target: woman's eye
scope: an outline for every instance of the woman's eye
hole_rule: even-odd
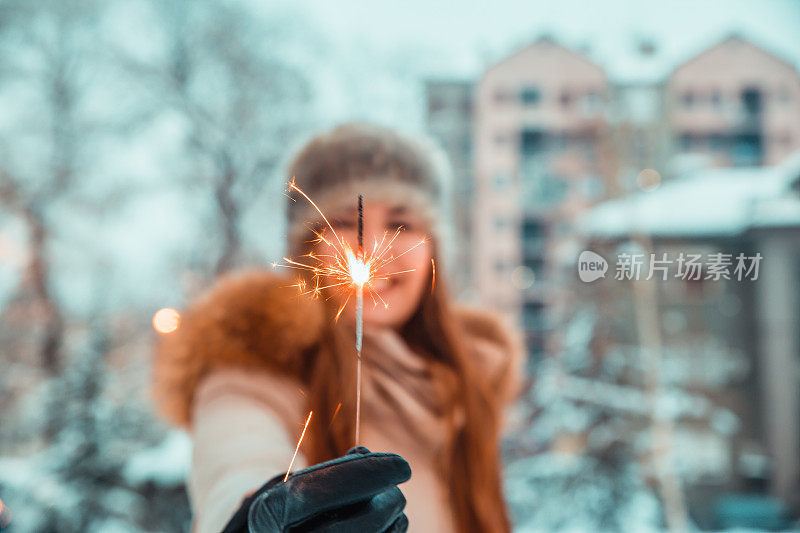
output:
[[[336,229],[348,229],[355,228],[356,222],[348,219],[340,219],[334,218],[330,220],[331,225]]]
[[[386,223],[387,228],[391,231],[406,230],[412,229],[411,225],[407,221],[403,220],[393,220],[395,221],[390,221]]]

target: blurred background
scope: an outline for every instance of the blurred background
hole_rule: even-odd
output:
[[[798,530],[800,507],[800,27],[800,2],[786,1],[569,1],[422,2],[161,0],[3,0],[0,5],[0,526],[13,531],[188,531],[190,515],[184,485],[191,450],[188,436],[157,421],[149,397],[152,346],[158,337],[180,328],[180,308],[219,275],[242,266],[267,265],[283,254],[283,165],[293,149],[318,130],[344,120],[366,120],[433,137],[449,155],[455,170],[450,199],[457,238],[449,270],[460,298],[500,310],[525,328],[529,387],[517,406],[504,448],[507,494],[517,531]],[[588,283],[578,276],[579,255],[587,249],[607,260],[605,276]],[[742,280],[735,270],[738,255],[761,258]],[[693,276],[686,276],[680,257],[703,257]],[[630,257],[642,257],[640,277],[624,264]]]

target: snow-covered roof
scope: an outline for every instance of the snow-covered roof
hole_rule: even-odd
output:
[[[603,66],[612,83],[620,85],[655,85],[663,82],[667,79],[682,56],[681,52],[668,49],[665,43],[653,43],[653,50],[646,55],[629,43],[628,45],[615,47],[607,46],[594,50],[592,55],[599,64]]]
[[[677,69],[712,50],[733,40],[745,43],[760,50],[766,55],[795,68],[795,64],[784,58],[782,53],[773,50],[768,46],[762,45],[762,38],[757,34],[742,31],[733,33],[720,32],[690,39],[652,39],[653,50],[648,54],[643,54],[634,46],[619,46],[624,43],[617,42],[616,49],[607,42],[605,47],[594,54],[599,64],[603,65],[612,81],[622,85],[651,85],[665,82]]]
[[[752,228],[777,227],[800,227],[800,192],[791,186],[800,180],[800,151],[777,166],[768,167],[706,169],[688,173],[663,183],[655,190],[637,192],[624,197],[599,204],[580,218],[578,224],[579,231],[587,236],[613,239],[622,238],[632,233],[643,233],[655,236],[672,237],[733,236]]]

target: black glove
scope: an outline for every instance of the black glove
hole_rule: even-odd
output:
[[[309,467],[291,474],[284,484],[282,475],[274,477],[245,502],[226,527],[225,532],[242,531],[246,515],[248,530],[253,533],[348,532],[356,531],[367,533],[404,532],[408,529],[408,519],[404,513],[405,499],[397,485],[408,480],[411,475],[409,464],[399,455],[388,453],[373,453],[363,447],[350,449],[345,456]]]

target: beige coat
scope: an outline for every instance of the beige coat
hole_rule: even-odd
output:
[[[176,423],[188,427],[193,434],[194,448],[189,491],[194,516],[193,531],[201,533],[219,532],[247,494],[287,468],[308,411],[302,384],[291,371],[293,356],[315,342],[314,328],[319,328],[325,318],[316,305],[297,298],[297,292],[285,288],[287,282],[268,272],[254,272],[227,277],[190,307],[177,334],[167,337],[159,349],[156,364],[156,394],[162,411]],[[433,391],[426,359],[411,351],[400,336],[390,329],[366,327],[364,332],[361,443],[373,451],[397,452],[411,464],[412,478],[401,487],[406,499],[411,532],[455,531],[446,489],[435,470],[436,456],[443,445],[444,423],[429,407]],[[510,401],[519,388],[518,369],[522,352],[517,339],[489,315],[460,310],[476,355],[485,361],[487,379],[493,380]],[[301,450],[293,468],[308,466]]]

